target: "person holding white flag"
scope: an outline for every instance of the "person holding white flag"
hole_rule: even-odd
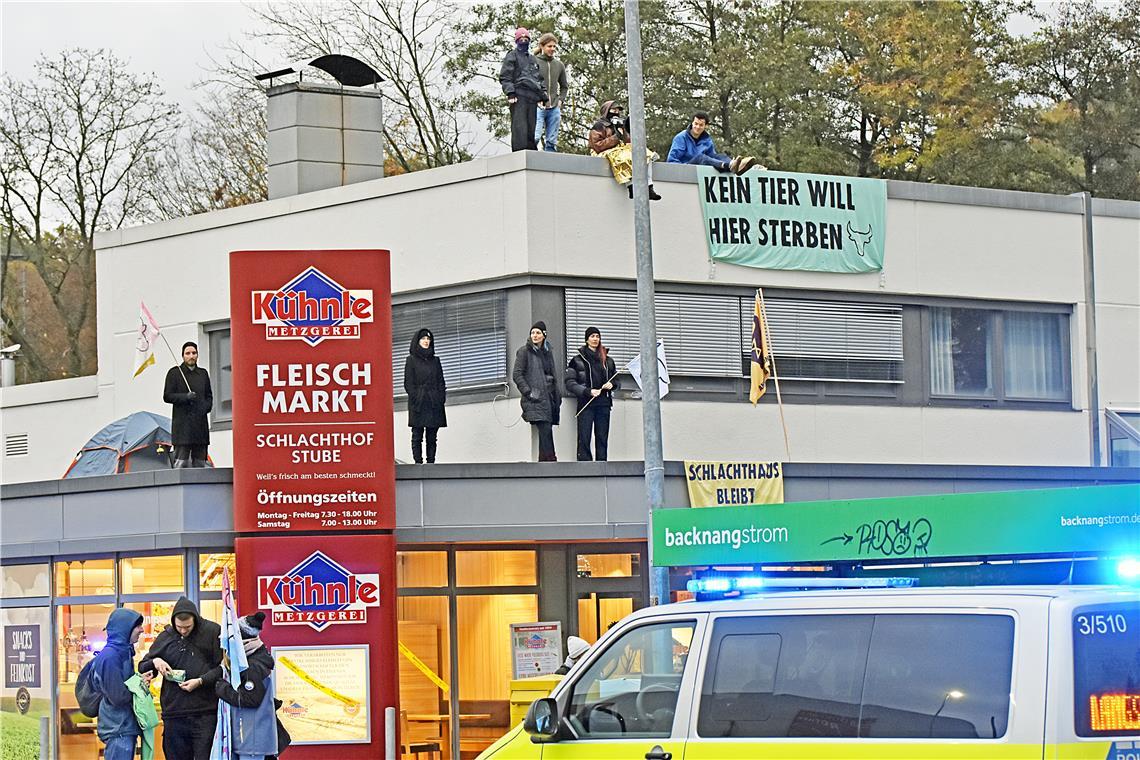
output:
[[[585,343],[569,361],[565,373],[565,384],[568,391],[578,398],[577,426],[578,430],[577,461],[608,461],[608,437],[613,399],[613,390],[620,387],[616,366],[602,342],[599,329],[592,326],[585,330]],[[594,440],[594,455],[590,454],[591,434]]]
[[[210,440],[210,430],[207,416],[212,408],[212,389],[208,372],[197,364],[199,354],[197,344],[188,340],[182,347],[182,364],[169,369],[165,380],[163,400],[172,405],[172,440],[175,450],[175,468],[196,467],[207,467],[208,447]]]
[[[659,393],[661,398],[665,397],[669,390],[670,379],[663,340],[659,339],[657,343],[657,355],[659,378]],[[642,360],[640,353],[627,364],[627,368],[640,389],[644,391],[642,384]]]

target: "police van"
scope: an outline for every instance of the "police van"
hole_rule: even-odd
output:
[[[613,626],[549,696],[532,704],[523,722],[480,755],[480,759],[602,760],[624,758],[654,760],[848,760],[914,760],[920,758],[974,758],[989,760],[1140,760],[1140,589],[1116,586],[909,588],[909,579],[879,579],[880,588],[768,591],[768,578],[721,578],[694,581],[698,600],[642,609]],[[739,599],[699,601],[717,593]]]

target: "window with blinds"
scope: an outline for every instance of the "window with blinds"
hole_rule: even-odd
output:
[[[472,388],[505,383],[507,370],[506,344],[505,293],[501,291],[482,293],[394,305],[392,312],[393,339],[392,352],[394,386],[397,397],[403,397],[403,368],[414,335],[421,327],[431,329],[435,337],[435,351],[442,364],[448,389]]]
[[[658,338],[663,340],[671,374],[716,377],[740,375],[738,297],[658,293],[655,298]],[[636,293],[623,291],[567,289],[565,293],[568,354],[584,343],[584,330],[591,325],[597,327],[618,368],[622,369],[641,349]]]
[[[898,305],[795,299],[765,298],[768,325],[780,378],[811,380],[881,382],[902,383],[903,342],[902,333],[902,307]],[[751,339],[754,298],[741,299],[741,359],[746,370]]]
[[[765,305],[780,377],[791,379],[878,382],[902,382],[902,307],[898,305],[768,298]],[[656,304],[658,337],[664,340],[671,374],[733,378],[747,375],[754,299],[719,295],[657,293]],[[597,326],[619,369],[640,350],[636,292],[569,288],[565,291],[567,336],[570,350],[579,345],[587,326]]]

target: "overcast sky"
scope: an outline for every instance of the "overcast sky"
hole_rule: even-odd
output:
[[[2,30],[2,54],[0,62],[4,71],[20,79],[32,78],[35,73],[34,63],[42,52],[50,56],[63,49],[75,47],[96,48],[104,47],[129,60],[138,71],[156,73],[169,96],[189,110],[197,95],[190,90],[193,83],[204,76],[203,67],[209,65],[209,53],[216,54],[229,39],[239,39],[244,31],[256,26],[251,10],[239,1],[163,2],[26,2],[4,0],[0,6],[0,26]],[[282,61],[267,60],[262,62],[267,71]]]

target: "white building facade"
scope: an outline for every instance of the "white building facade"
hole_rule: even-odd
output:
[[[1135,423],[1140,399],[1140,203],[1093,200],[1091,255],[1087,253],[1083,198],[888,182],[886,254],[883,272],[856,275],[765,270],[711,262],[705,244],[694,168],[655,166],[655,184],[665,199],[652,205],[658,332],[665,341],[673,383],[662,408],[665,459],[781,460],[810,463],[1048,465],[1137,465]],[[147,303],[175,351],[185,340],[196,340],[214,381],[211,457],[218,466],[232,465],[230,433],[228,253],[240,249],[386,248],[392,252],[393,344],[375,350],[392,354],[397,386],[396,457],[411,459],[400,381],[410,339],[419,326],[433,329],[449,386],[448,427],[440,433],[440,462],[512,462],[534,460],[536,446],[509,378],[514,355],[535,319],[545,320],[556,352],[565,357],[582,344],[584,326],[597,326],[620,366],[639,349],[631,204],[598,158],[526,152],[326,190],[97,236],[99,376],[3,389],[4,483],[58,478],[90,435],[112,420],[141,409],[170,414],[162,399],[164,347],[157,367],[132,378],[140,300]],[[790,449],[786,451],[773,388],[755,409],[746,400],[753,292],[765,288]],[[631,378],[625,374],[611,420],[610,460],[642,460],[641,407]],[[574,400],[566,398],[555,437],[560,460],[575,458]],[[1086,254],[1094,261],[1095,310],[1087,307]],[[1099,429],[1100,461],[1093,461],[1093,428]]]

